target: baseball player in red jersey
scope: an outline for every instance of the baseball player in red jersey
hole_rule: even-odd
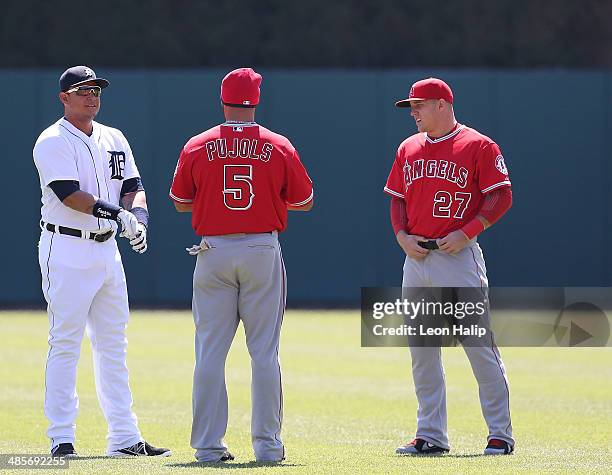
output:
[[[196,332],[195,340],[196,356],[193,392],[193,420],[191,442],[197,461],[213,462],[234,460],[223,440],[227,428],[228,408],[224,369],[225,361],[239,322],[243,322],[252,365],[252,442],[257,461],[277,462],[285,458],[284,446],[280,437],[282,418],[282,389],[279,359],[279,340],[286,299],[286,274],[277,235],[287,227],[287,210],[309,211],[314,203],[312,183],[295,149],[288,139],[255,123],[255,107],[259,104],[261,76],[249,67],[231,71],[222,81],[221,93],[225,122],[190,139],[181,151],[170,193],[178,212],[193,212],[192,224],[196,234],[202,237],[201,243],[187,250],[198,257],[194,274],[193,309]]]
[[[421,287],[471,287],[489,291],[483,254],[476,240],[477,235],[493,224],[510,208],[512,201],[511,184],[500,148],[493,140],[456,121],[453,108],[453,94],[449,86],[440,79],[430,78],[415,82],[407,98],[397,102],[396,107],[410,107],[419,132],[403,141],[399,148],[384,190],[391,195],[391,220],[399,244],[406,253],[402,288]],[[418,404],[416,438],[411,442],[396,449],[397,454],[440,454],[449,451],[447,424],[445,380],[440,348],[411,346],[412,370]],[[504,366],[498,350],[491,337],[491,346],[463,346],[478,382],[482,411],[489,430],[485,454],[511,454],[515,448],[510,417],[508,383]]]

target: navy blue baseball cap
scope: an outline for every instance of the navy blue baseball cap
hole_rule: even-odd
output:
[[[93,70],[86,66],[75,66],[68,69],[60,76],[59,83],[61,92],[65,92],[72,87],[77,86],[86,82],[93,81],[102,88],[106,88],[109,84],[108,80],[102,78],[98,78]]]

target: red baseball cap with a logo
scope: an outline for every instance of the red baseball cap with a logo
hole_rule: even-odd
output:
[[[453,103],[453,94],[449,85],[440,79],[434,78],[428,78],[415,82],[411,87],[408,98],[400,100],[394,104],[398,107],[411,107],[411,101],[419,101],[433,99],[444,99],[446,102]]]
[[[250,68],[241,68],[232,71],[225,76],[221,84],[221,99],[224,105],[239,107],[254,107],[259,103],[260,93],[260,85],[263,77]]]

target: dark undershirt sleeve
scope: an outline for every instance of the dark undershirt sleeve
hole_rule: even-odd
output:
[[[58,180],[52,182],[48,185],[52,190],[61,202],[66,198],[72,194],[80,189],[80,185],[78,181],[70,180]]]
[[[126,194],[135,192],[140,191],[144,191],[144,187],[142,181],[140,177],[136,177],[125,180],[123,183],[120,194],[120,197],[123,198]]]

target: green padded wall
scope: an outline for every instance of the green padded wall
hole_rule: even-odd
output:
[[[382,191],[397,145],[416,129],[407,109],[394,109],[393,102],[407,93],[413,81],[432,75],[444,78],[454,88],[457,119],[494,138],[501,146],[513,180],[514,206],[502,221],[481,236],[491,285],[539,286],[612,286],[611,256],[612,192],[608,182],[612,169],[608,138],[612,136],[610,116],[612,77],[609,71],[390,70],[386,71],[294,70],[263,70],[262,99],[256,118],[261,124],[289,137],[300,153],[315,185],[315,208],[309,213],[293,213],[282,239],[289,284],[289,303],[296,305],[337,305],[358,303],[360,286],[401,285],[402,255],[394,240],[388,217],[388,198]],[[130,141],[145,183],[151,215],[149,251],[141,257],[121,243],[132,304],[152,306],[190,306],[193,260],[183,249],[195,242],[188,215],[176,214],[167,194],[180,148],[189,137],[222,121],[218,87],[226,70],[96,70],[112,84],[104,93],[98,121],[121,129]],[[0,71],[0,97],[5,108],[2,122],[4,228],[0,238],[3,259],[0,306],[39,305],[42,301],[37,255],[40,190],[30,151],[38,134],[62,113],[57,97],[58,70]]]

